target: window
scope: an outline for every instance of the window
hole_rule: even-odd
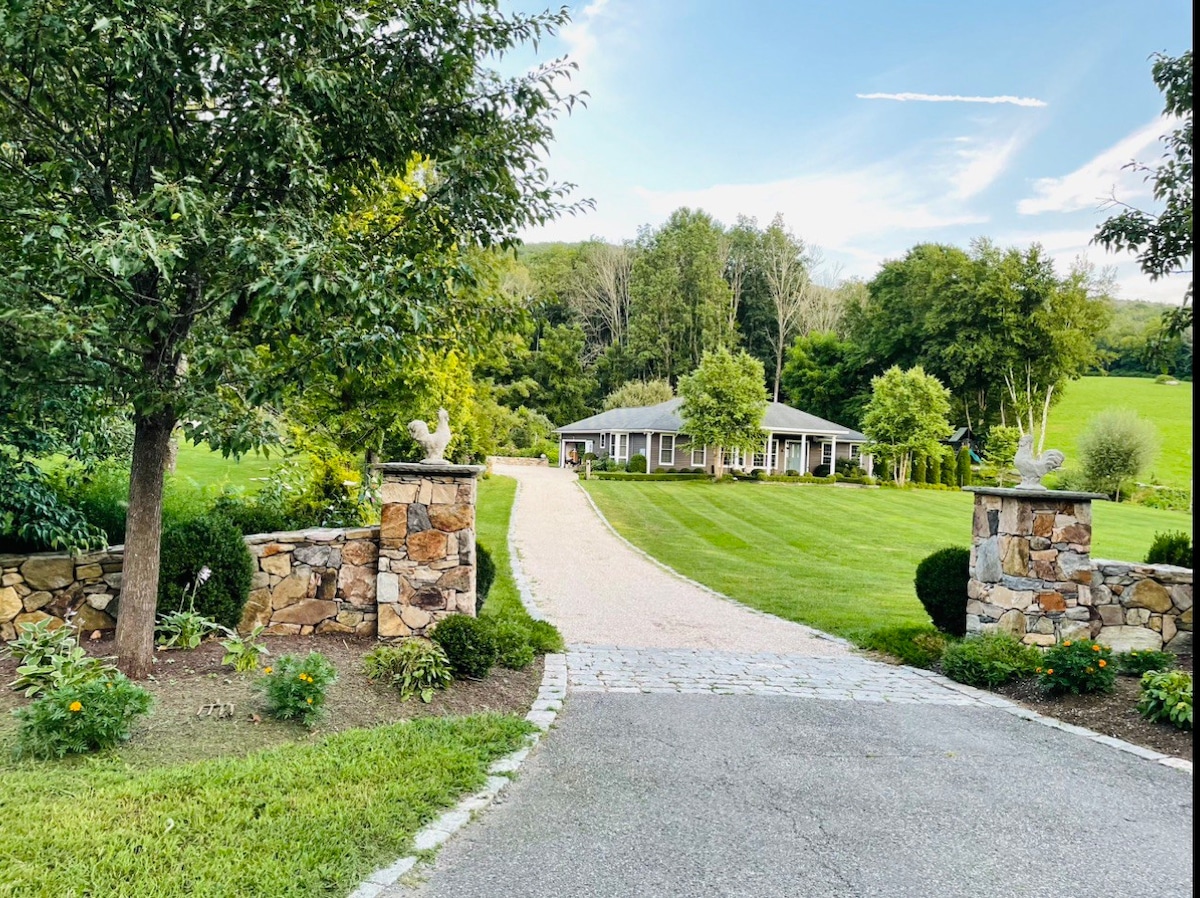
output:
[[[697,447],[693,446],[691,450],[691,466],[696,467],[703,467],[707,465],[706,456],[706,447]]]
[[[675,435],[671,434],[662,434],[660,440],[659,465],[673,466],[675,462],[674,458],[675,454]]]
[[[627,461],[629,453],[629,435],[627,434],[613,434],[614,446],[614,450],[612,454],[615,460],[620,461]]]
[[[830,442],[824,442],[822,445],[822,464],[826,465],[830,465],[832,461],[833,444]]]
[[[850,444],[849,454],[849,458],[857,462],[861,456],[861,444]]]
[[[764,446],[764,451],[753,454],[752,467],[758,469],[767,469],[769,472],[775,470],[777,459],[777,443],[774,439],[770,439]]]

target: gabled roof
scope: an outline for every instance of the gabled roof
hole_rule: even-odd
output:
[[[679,412],[683,399],[675,398],[653,406],[613,409],[558,428],[557,432],[561,434],[608,431],[649,431],[663,433],[677,433],[682,431],[682,418]],[[778,402],[768,402],[763,418],[762,427],[768,431],[786,433],[804,433],[834,436],[849,442],[864,442],[867,438],[860,433]]]

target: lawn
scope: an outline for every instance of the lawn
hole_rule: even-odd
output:
[[[258,453],[251,453],[239,459],[228,458],[204,445],[196,445],[181,439],[179,443],[175,476],[183,482],[193,481],[208,490],[218,492],[224,486],[239,487],[253,492],[258,486],[258,479],[266,477],[278,464],[282,457],[278,450],[268,457]]]
[[[929,623],[912,587],[915,567],[928,553],[947,545],[970,545],[972,497],[963,492],[883,489],[871,490],[762,483],[642,483],[590,481],[585,486],[615,528],[635,544],[682,573],[747,605],[848,638],[879,626]],[[1094,508],[1094,556],[1141,561],[1156,530],[1191,530],[1190,515],[1098,501]]]
[[[1088,377],[1066,384],[1061,400],[1052,409],[1048,423],[1046,447],[1061,449],[1067,456],[1066,468],[1078,466],[1077,438],[1092,418],[1102,411],[1115,408],[1130,408],[1156,426],[1160,440],[1160,449],[1156,462],[1138,478],[1144,481],[1155,479],[1163,484],[1191,489],[1192,483],[1193,385],[1184,381],[1176,385],[1156,384],[1152,379],[1105,377]]]

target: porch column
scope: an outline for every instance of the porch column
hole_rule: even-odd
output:
[[[559,467],[561,468],[565,468],[566,461],[565,460],[566,456],[565,449],[565,439],[560,438]]]
[[[837,459],[836,452],[837,445],[835,436],[831,436],[831,458],[829,474],[832,475],[836,473],[836,463]]]
[[[647,472],[652,473],[655,469],[656,459],[653,452],[652,441],[653,432],[646,432],[646,446]]]
[[[802,446],[801,461],[802,467],[801,474],[808,474],[810,470],[809,463],[809,457],[808,438],[807,434],[802,434]]]

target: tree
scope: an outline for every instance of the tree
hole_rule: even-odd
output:
[[[1093,240],[1111,251],[1136,252],[1140,269],[1154,281],[1175,274],[1189,274],[1180,307],[1164,312],[1164,330],[1167,336],[1179,335],[1193,325],[1191,266],[1193,255],[1193,146],[1192,142],[1193,72],[1192,50],[1188,50],[1179,57],[1153,54],[1152,78],[1164,97],[1164,114],[1178,121],[1178,127],[1163,137],[1167,148],[1161,164],[1156,168],[1134,162],[1127,167],[1144,172],[1146,180],[1151,183],[1154,199],[1164,205],[1157,215],[1122,203],[1114,197],[1112,203],[1124,209],[1100,225]]]
[[[816,332],[795,338],[782,373],[783,394],[789,403],[817,416],[844,426],[857,427],[870,392],[870,381],[865,370],[860,366],[855,348],[851,343],[841,340],[833,333]]]
[[[1157,434],[1153,424],[1139,417],[1134,411],[1127,409],[1111,409],[1095,415],[1080,436],[1078,444],[1084,480],[1087,488],[1107,493],[1119,501],[1122,483],[1134,477],[1149,466],[1157,450]]]
[[[1003,487],[1006,474],[1013,466],[1021,435],[1021,430],[1014,426],[996,424],[992,426],[988,432],[985,444],[985,457],[996,469],[998,486]]]
[[[571,308],[588,337],[588,350],[585,362],[590,363],[610,345],[623,346],[627,344],[630,310],[630,280],[634,256],[634,248],[627,244],[613,245],[593,239],[581,247],[575,287],[571,296]]]
[[[971,450],[966,445],[962,445],[959,450],[956,457],[956,482],[959,487],[971,486],[972,482]]]
[[[670,400],[676,394],[667,380],[651,380],[649,381],[629,381],[606,397],[603,404],[604,411],[619,408],[652,406]]]
[[[902,487],[908,478],[913,454],[920,453],[931,459],[940,458],[941,442],[951,430],[947,419],[950,409],[949,392],[937,379],[918,366],[906,372],[895,366],[872,380],[872,397],[864,412],[863,431],[869,440],[862,450],[875,455],[891,465],[895,482]]]
[[[801,333],[815,288],[811,278],[812,258],[805,244],[786,229],[781,215],[776,215],[768,229],[763,233],[761,241],[761,257],[764,276],[769,289],[775,315],[773,397],[776,402],[779,398],[781,374],[785,352],[796,334]]]
[[[763,364],[744,352],[734,354],[724,347],[705,353],[697,370],[679,380],[679,394],[683,400],[680,411],[683,422],[683,430],[695,445],[714,447],[715,451],[715,471],[718,477],[723,474],[724,454],[727,450],[760,451],[767,437],[761,427],[766,405]]]
[[[538,160],[555,118],[575,101],[558,90],[565,60],[503,79],[484,63],[565,23],[567,14],[503,15],[494,0],[469,5],[443,0],[392,0],[357,8],[289,0],[145,0],[135,11],[74,0],[56,0],[6,16],[0,68],[0,315],[28,351],[1,404],[7,415],[46,390],[94,389],[131,410],[135,426],[123,588],[116,647],[121,668],[136,678],[148,674],[152,664],[164,472],[172,432],[181,421],[188,435],[237,454],[273,437],[270,423],[257,411],[304,378],[314,357],[353,368],[444,334],[453,325],[453,285],[473,278],[466,248],[513,241],[518,230],[559,212],[567,188],[550,183]]]

